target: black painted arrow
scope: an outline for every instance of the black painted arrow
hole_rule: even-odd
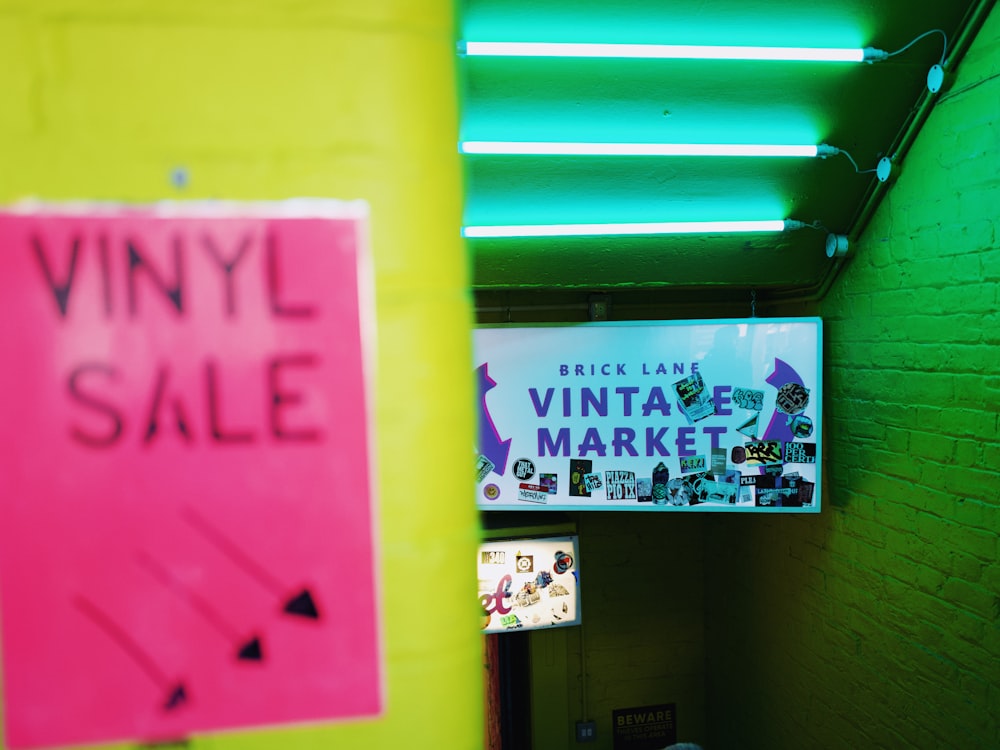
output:
[[[283,612],[292,615],[317,620],[321,618],[313,596],[307,587],[288,596],[286,586],[276,578],[218,529],[192,508],[184,506],[181,510],[182,518],[247,574],[271,593],[283,600]]]
[[[187,701],[187,697],[186,690],[183,684],[178,684],[171,693],[164,705],[165,710],[171,710],[176,707]]]
[[[263,661],[263,650],[258,636],[254,635],[243,641],[236,628],[228,621],[203,597],[191,590],[180,581],[168,570],[145,552],[139,552],[136,557],[138,562],[152,574],[157,580],[174,593],[186,600],[191,606],[198,613],[227,639],[239,642],[236,649],[237,658],[241,660]]]
[[[315,619],[319,619],[319,614],[317,610],[313,599],[308,589],[304,589],[303,591],[289,599],[284,606],[284,611],[290,614],[298,615]]]
[[[126,653],[166,696],[161,707],[166,711],[173,711],[183,706],[188,700],[187,692],[183,682],[171,680],[148,653],[122,628],[104,612],[83,596],[77,596],[73,602],[77,609],[94,623]]]

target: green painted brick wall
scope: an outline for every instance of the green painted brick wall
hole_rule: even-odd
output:
[[[597,722],[597,743],[589,746],[597,750],[613,748],[612,713],[617,709],[675,703],[678,740],[703,741],[706,735],[703,566],[705,518],[694,515],[680,517],[626,513],[580,514],[581,552],[581,575],[583,591],[586,686],[587,713]],[[579,645],[571,651],[571,662],[579,669]],[[571,689],[572,698],[580,696],[579,681]]]
[[[751,748],[1000,748],[1000,565],[997,560],[1000,519],[1000,319],[1000,10],[993,11],[904,161],[898,176],[829,295],[821,303],[769,312],[786,315],[819,314],[825,319],[825,508],[820,516],[710,519],[715,528],[706,533],[705,623],[708,671],[709,743],[713,750]]]
[[[613,710],[674,703],[678,740],[705,742],[710,711],[705,701],[704,532],[708,522],[701,514],[661,514],[606,512],[572,513],[579,538],[579,557],[583,621],[582,627],[531,632],[533,749],[558,750],[581,747],[590,750],[611,750],[614,746]],[[587,719],[595,721],[596,738],[579,746],[575,739],[575,723]]]

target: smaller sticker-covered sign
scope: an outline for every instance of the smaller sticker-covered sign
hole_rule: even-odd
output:
[[[558,627],[580,624],[581,614],[576,558],[577,536],[533,538],[486,542],[480,545],[478,555],[479,602],[483,612],[482,629],[488,633],[501,633],[516,630]]]

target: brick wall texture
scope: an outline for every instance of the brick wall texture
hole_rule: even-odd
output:
[[[377,455],[376,547],[380,572],[379,596],[385,711],[380,718],[204,736],[174,745],[192,750],[307,750],[338,748],[482,747],[482,671],[473,564],[479,528],[472,481],[426,481],[411,468],[417,453],[450,468],[467,464],[475,426],[467,268],[461,236],[461,170],[457,151],[458,105],[455,95],[454,3],[449,0],[101,0],[0,0],[0,205],[34,196],[44,201],[277,200],[307,195],[368,202],[377,336],[366,335],[374,360],[373,448]],[[11,393],[0,402],[0,431],[14,428],[6,409]],[[4,299],[0,299],[0,326],[13,325]],[[0,367],[11,367],[10,355],[0,350]],[[333,503],[358,503],[365,498],[337,497]],[[133,740],[182,739],[158,734]],[[344,586],[357,585],[345,569]],[[341,607],[331,617],[353,617]]]
[[[705,681],[704,572],[704,530],[709,521],[700,514],[594,513],[578,513],[581,577],[583,588],[583,627],[569,637],[567,668],[569,679],[567,686],[570,719],[590,718],[596,721],[597,740],[583,747],[592,750],[610,750],[614,745],[613,710],[675,703],[677,739],[704,738],[706,729]],[[579,674],[585,674],[586,685],[584,690]],[[553,746],[536,744],[536,750]],[[581,644],[586,656],[581,662]]]
[[[901,170],[830,293],[821,302],[781,313],[821,315],[825,321],[825,508],[819,516],[713,518],[714,529],[706,535],[706,649],[708,668],[708,748],[803,748],[1000,748],[1000,565],[997,560],[1000,519],[1000,353],[1000,293],[1000,10],[994,10],[901,165]]]

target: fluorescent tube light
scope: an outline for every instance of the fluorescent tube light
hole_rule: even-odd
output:
[[[460,46],[460,52],[473,56],[595,57],[608,58],[687,59],[752,60],[849,62],[861,62],[872,59],[879,59],[877,50],[869,48],[832,48],[680,45],[597,43],[491,42],[480,42],[468,41]]]
[[[758,221],[706,221],[684,222],[558,224],[532,225],[481,225],[467,226],[462,229],[462,236],[468,238],[587,236],[689,234],[744,233],[780,232],[802,226],[800,222],[780,220]]]
[[[624,156],[731,156],[816,157],[819,153],[819,147],[815,145],[706,144],[622,143],[554,142],[467,141],[459,144],[459,152],[467,154],[514,155],[575,155]]]

